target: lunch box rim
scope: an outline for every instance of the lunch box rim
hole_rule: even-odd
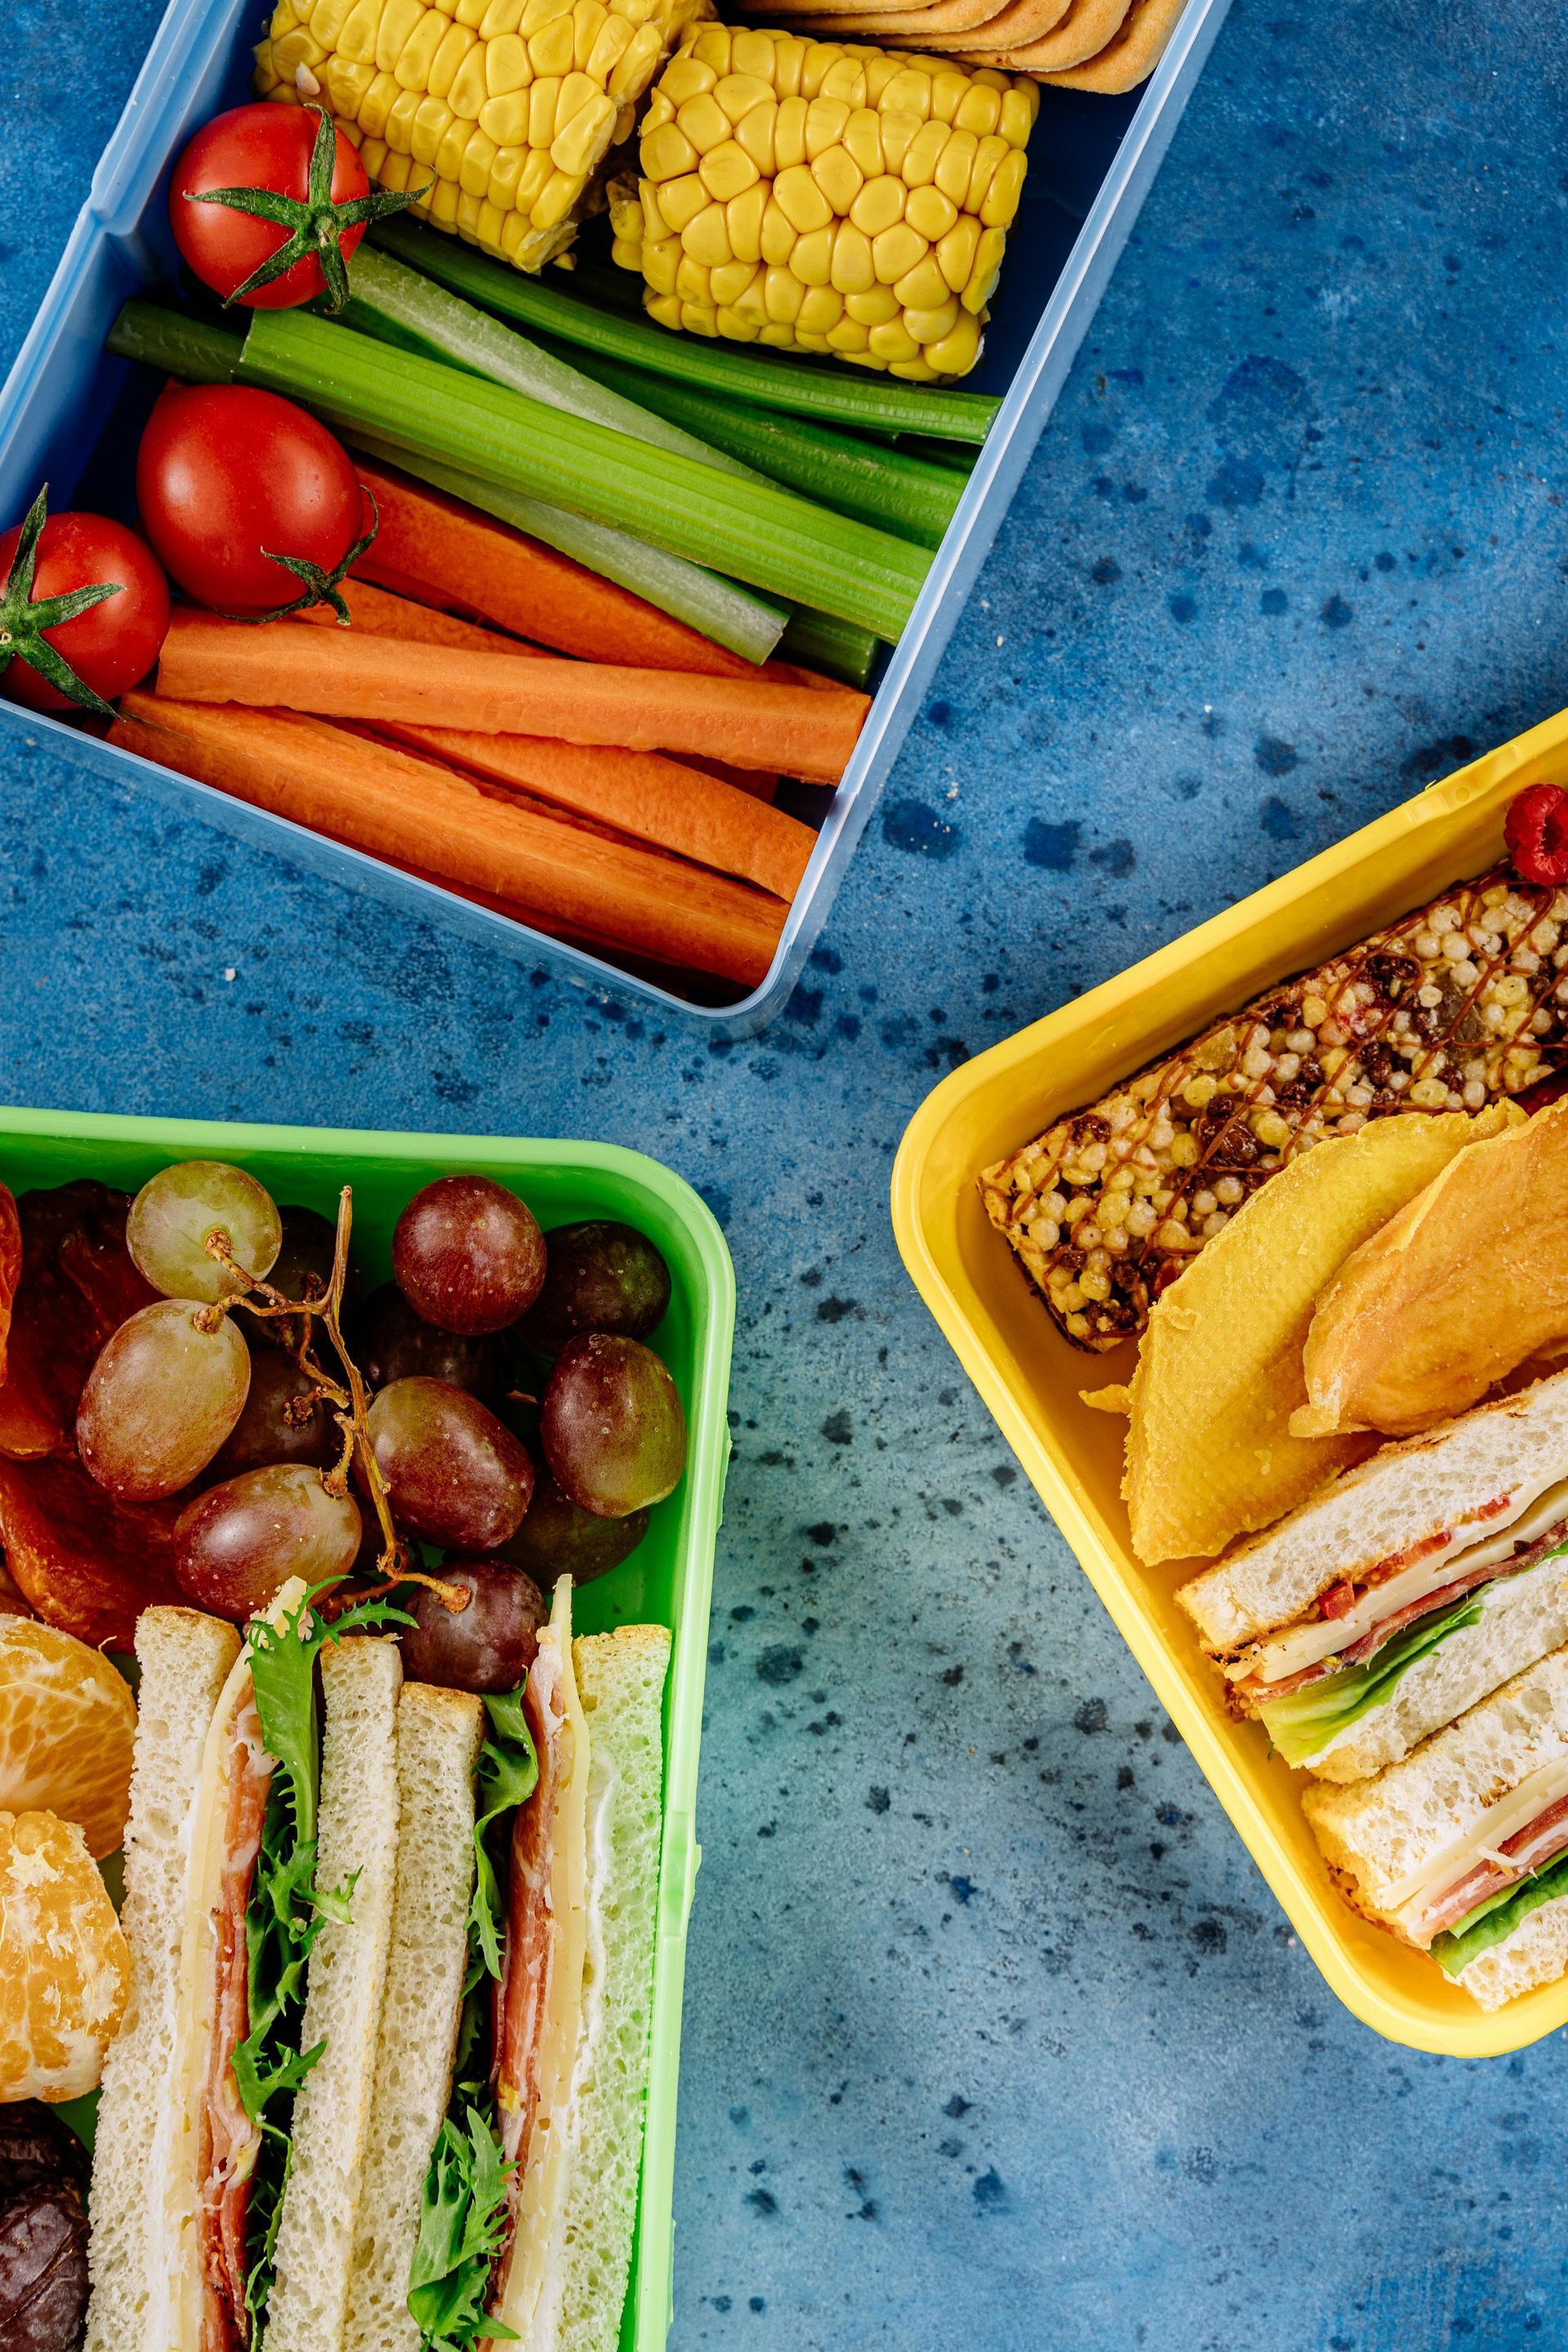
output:
[[[749,995],[731,1006],[703,1007],[532,928],[260,809],[226,814],[224,794],[177,775],[175,801],[293,864],[372,894],[521,964],[542,965],[595,992],[736,1041],[757,1032],[784,1008],[824,924],[850,859],[1076,354],[1231,1],[1188,0],[1168,47],[1143,90],[1010,384],[899,646],[893,651],[787,917],[769,973]],[[188,127],[191,90],[216,74],[249,0],[171,0],[119,122],[108,142],[48,289],[0,394],[0,485],[27,464],[26,441],[38,438],[34,406],[51,403],[58,370],[89,371],[100,357],[68,335],[71,304],[104,239],[131,240]],[[65,722],[0,703],[7,719],[80,747],[84,739]],[[114,745],[100,747],[118,780],[144,782],[148,763]]]
[[[81,1148],[97,1143],[164,1157],[286,1158],[342,1170],[345,1183],[375,1163],[405,1161],[438,1173],[478,1172],[525,1187],[531,1171],[584,1180],[584,1213],[627,1213],[628,1197],[652,1205],[685,1242],[692,1332],[686,1507],[670,1571],[680,1598],[672,1630],[649,2074],[634,2255],[620,2341],[624,2352],[662,2352],[673,2316],[673,2184],[683,1986],[689,1921],[700,1851],[696,1837],[696,1798],[714,1562],[730,1449],[727,1406],[735,1310],[734,1270],[723,1232],[698,1192],[674,1171],[639,1151],[586,1140],[315,1127],[0,1106],[0,1156],[8,1143],[60,1147],[70,1175],[89,1173]]]
[[[1433,1979],[1428,1999],[1399,1988],[1357,1950],[1364,1941],[1386,1968],[1393,1938],[1358,1920],[1281,1825],[1305,1779],[1258,1769],[1262,1727],[1231,1721],[1219,1704],[1216,1681],[1192,1630],[1184,1654],[1169,1646],[1123,1532],[1108,1528],[1056,1423],[1048,1389],[1008,1367],[1006,1345],[964,1257],[983,1249],[1014,1256],[985,1220],[975,1181],[994,1152],[977,1139],[1010,1096],[1025,1104],[1007,1150],[1018,1148],[1061,1113],[1091,1100],[1201,1026],[1159,1001],[1179,984],[1207,979],[1211,999],[1228,970],[1239,974],[1231,1009],[1462,879],[1458,870],[1433,881],[1438,834],[1488,845],[1467,866],[1472,875],[1501,855],[1501,816],[1512,793],[1536,781],[1568,782],[1568,709],[1477,759],[1095,988],[987,1048],[942,1079],[920,1104],[900,1141],[891,1177],[891,1213],[898,1246],[910,1277],[1329,1986],[1361,2021],[1389,2040],[1432,2053],[1479,2059],[1524,2049],[1568,2021],[1568,1977],[1487,2012],[1457,1988],[1447,1997],[1436,1961],[1408,1954]],[[1104,1050],[1098,1077],[1057,1099],[1047,1075],[1054,1052],[1088,1040]],[[1383,894],[1382,910],[1349,932],[1321,904],[1325,894],[1347,894],[1356,879]],[[1037,1298],[1029,1298],[1044,1342],[1068,1352]],[[1094,1355],[1071,1352],[1085,1388],[1093,1386]],[[1024,1295],[1021,1269],[1001,1265]],[[1271,931],[1277,940],[1266,956],[1258,942]]]

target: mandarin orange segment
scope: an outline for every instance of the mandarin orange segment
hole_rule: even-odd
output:
[[[41,1808],[81,1827],[93,1856],[110,1854],[121,1843],[127,1816],[136,1718],[135,1704],[125,1680],[100,1653],[59,1629],[25,1618],[0,1617],[0,1806],[17,1813]]]
[[[0,1812],[0,2103],[37,2097],[54,2103],[82,2095],[98,2085],[106,2047],[119,2026],[129,1993],[132,1964],[126,1941],[81,1830],[47,1811]]]

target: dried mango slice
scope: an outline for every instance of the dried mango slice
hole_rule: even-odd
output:
[[[1217,1554],[1233,1537],[1265,1526],[1300,1502],[1323,1480],[1372,1451],[1375,1441],[1359,1433],[1309,1437],[1291,1434],[1290,1415],[1308,1402],[1301,1356],[1318,1296],[1350,1254],[1425,1187],[1463,1149],[1524,1118],[1513,1106],[1497,1105],[1474,1119],[1464,1113],[1380,1121],[1295,1158],[1232,1219],[1153,1305],[1133,1380],[1124,1486],[1135,1551],[1147,1562]]]
[[[183,1604],[184,1599],[173,1576],[173,1528],[187,1494],[152,1503],[121,1502],[94,1482],[73,1454],[26,1461],[0,1459],[0,1540],[7,1570],[39,1617],[89,1643],[131,1651],[137,1615],[153,1603]]]
[[[1568,1338],[1568,1102],[1558,1102],[1517,1129],[1455,1157],[1426,1188],[1348,1258],[1318,1302],[1303,1353],[1308,1403],[1292,1415],[1291,1431],[1307,1435],[1368,1428],[1396,1435],[1414,1434],[1468,1408],[1518,1366]]]
[[[0,1391],[0,1454],[22,1460],[69,1448],[82,1386],[100,1349],[121,1323],[156,1297],[131,1260],[124,1241],[129,1196],[91,1180],[80,1180],[56,1189],[27,1193],[18,1202],[21,1260]]]

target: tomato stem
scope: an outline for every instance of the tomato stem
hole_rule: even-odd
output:
[[[434,177],[417,191],[380,190],[337,204],[331,194],[336,164],[336,127],[324,107],[309,106],[319,121],[310,166],[307,198],[300,200],[270,189],[243,186],[185,194],[186,202],[218,205],[275,224],[289,232],[283,243],[224,300],[226,309],[274,282],[302,260],[316,259],[326,284],[325,312],[336,316],[349,299],[349,284],[340,240],[348,230],[387,216],[420,201],[435,184]]]
[[[291,602],[261,614],[237,614],[227,616],[258,625],[291,615],[322,602],[331,606],[339,626],[351,626],[352,617],[341,590],[341,583],[374,542],[379,530],[379,513],[373,492],[363,490],[373,510],[370,529],[353,543],[336,566],[329,572],[307,559],[260,548],[260,554],[292,572],[304,583],[304,592]]]
[[[47,514],[47,484],[39,491],[23,524],[16,550],[0,599],[0,676],[17,657],[76,705],[97,715],[113,719],[114,709],[79,677],[44,635],[121,592],[122,583],[95,583],[56,597],[34,600],[32,593],[38,542]]]

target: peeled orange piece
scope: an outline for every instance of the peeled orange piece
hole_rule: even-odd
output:
[[[41,1808],[81,1827],[92,1856],[102,1857],[120,1846],[126,1822],[136,1720],[135,1702],[125,1681],[103,1655],[69,1633],[34,1620],[0,1617],[0,1806],[19,1812]]]
[[[0,2103],[37,2097],[54,2103],[81,2095],[98,2086],[105,2049],[121,2023],[131,1986],[131,1953],[81,1830],[47,1811],[0,1812]]]

